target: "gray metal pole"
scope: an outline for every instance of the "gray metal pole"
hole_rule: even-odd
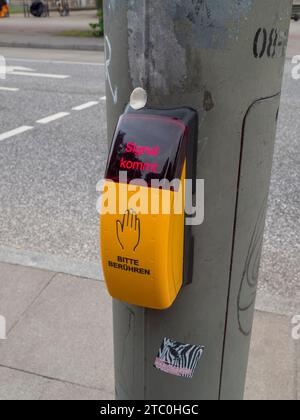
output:
[[[256,290],[267,204],[280,95],[292,0],[105,0],[108,131],[109,140],[133,89],[140,86],[148,92],[149,106],[166,108],[189,106],[198,110],[200,115],[198,169],[198,178],[205,179],[205,223],[194,228],[195,242],[195,263],[192,284],[184,288],[173,307],[166,311],[145,310],[114,301],[114,326],[116,394],[118,399],[173,399],[222,400],[243,398]],[[185,343],[205,345],[205,353],[192,380],[175,377],[160,372],[152,366],[164,336]]]

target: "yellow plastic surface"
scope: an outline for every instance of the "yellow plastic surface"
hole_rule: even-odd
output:
[[[102,204],[101,229],[101,249],[103,270],[106,283],[110,294],[114,298],[138,306],[156,309],[167,309],[172,305],[182,287],[183,277],[184,227],[184,186],[178,191],[172,191],[143,187],[131,187],[126,184],[117,184],[111,181],[106,181]],[[117,214],[102,214],[107,206],[108,191],[115,192],[116,196],[114,204],[117,210]],[[128,188],[136,190],[129,192],[124,207],[120,209],[121,199]],[[151,198],[153,194],[155,214],[140,214],[151,210]],[[170,214],[163,214],[168,212],[168,204],[164,207],[162,203],[169,203],[166,197],[170,197]],[[184,168],[182,182],[186,176]]]

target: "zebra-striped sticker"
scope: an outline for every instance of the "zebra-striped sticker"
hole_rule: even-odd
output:
[[[154,364],[154,367],[166,373],[177,376],[188,378],[192,378],[198,363],[202,356],[205,347],[195,345],[185,344],[180,343],[167,338],[164,338],[163,342],[161,346],[157,357]]]

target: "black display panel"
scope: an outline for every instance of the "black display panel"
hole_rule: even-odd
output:
[[[119,182],[119,173],[123,171],[127,172],[127,181],[131,182],[134,180],[145,180],[150,187],[152,179],[165,180],[171,182],[175,179],[181,179],[183,167],[185,161],[188,137],[188,126],[182,121],[176,118],[151,114],[128,113],[121,116],[114,137],[111,148],[106,174],[106,179]]]

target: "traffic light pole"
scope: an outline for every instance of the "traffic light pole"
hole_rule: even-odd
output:
[[[205,222],[192,228],[195,239],[193,276],[191,285],[184,287],[172,308],[163,312],[134,307],[118,301],[114,301],[114,329],[116,397],[122,399],[174,400],[178,399],[215,400],[242,399],[243,397],[266,212],[283,71],[291,12],[292,0],[168,0],[104,0],[105,9],[108,130],[108,137],[111,142],[116,124],[134,88],[141,87],[147,91],[149,107],[161,108],[191,107],[199,111],[199,137],[197,177],[205,180]],[[164,337],[183,343],[197,344],[206,347],[193,379],[185,379],[162,373],[152,366]]]

